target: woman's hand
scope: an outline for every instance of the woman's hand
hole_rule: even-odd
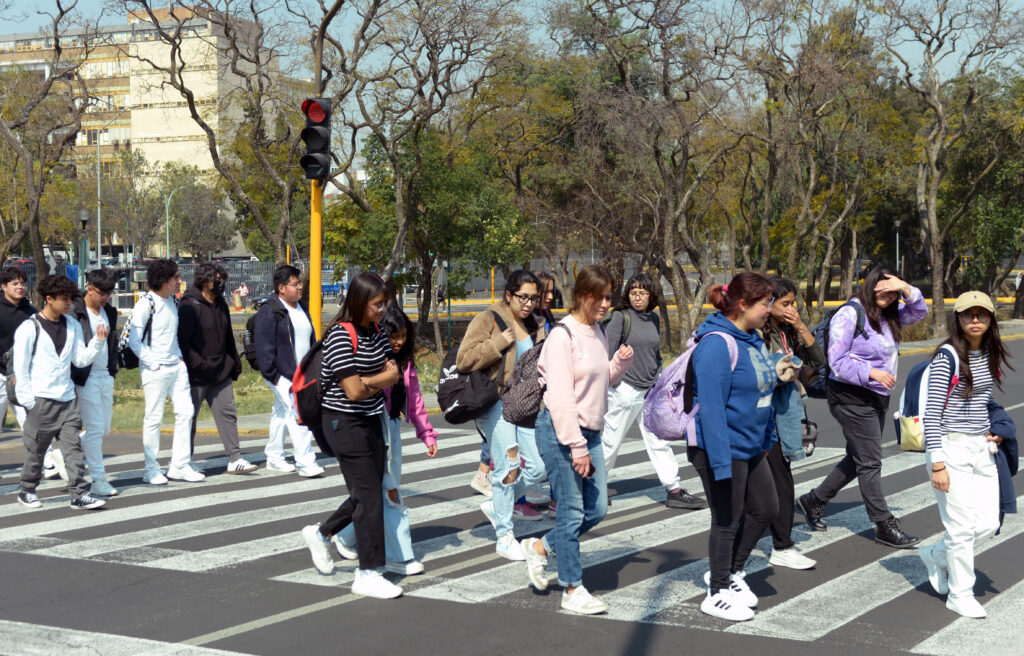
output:
[[[432,458],[436,456],[438,450],[437,443],[427,446],[427,454],[428,458]]]
[[[783,311],[783,321],[784,321],[792,326],[799,332],[806,330],[806,326],[803,321],[796,307],[794,306],[790,306]]]
[[[572,467],[580,476],[586,478],[589,476],[592,463],[591,457],[588,454],[587,456],[572,459]]]
[[[944,468],[940,470],[932,472],[932,487],[937,490],[943,492],[948,492],[950,483],[948,472]]]
[[[1002,437],[995,435],[989,432],[986,437],[987,441],[993,442],[997,445],[999,445],[1004,441]]]
[[[880,384],[888,390],[895,388],[896,381],[892,374],[881,369],[872,368],[869,374],[869,379],[874,380]]]
[[[622,344],[617,351],[617,355],[620,360],[626,360],[632,358],[633,354],[633,349],[630,345]]]
[[[887,293],[897,293],[906,298],[911,294],[912,288],[908,283],[893,275],[886,275],[884,279],[878,282],[875,288],[875,295]]]

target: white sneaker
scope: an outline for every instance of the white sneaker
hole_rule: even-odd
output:
[[[524,561],[525,557],[519,542],[515,540],[514,533],[510,532],[503,536],[498,538],[496,546],[496,553],[505,558],[514,561]]]
[[[297,470],[298,475],[305,478],[313,478],[321,476],[325,472],[324,468],[315,463],[311,465],[303,467],[299,467]]]
[[[526,488],[525,499],[528,504],[539,506],[544,506],[550,503],[551,497],[543,491],[540,485],[531,485]]]
[[[705,599],[701,602],[700,609],[702,613],[730,621],[746,621],[752,619],[755,614],[752,609],[740,603],[729,589],[720,589],[717,594],[712,595],[709,589]]]
[[[470,487],[487,498],[491,498],[493,493],[489,475],[478,470],[471,481]]]
[[[583,586],[579,586],[572,594],[565,592],[562,597],[561,604],[561,609],[587,615],[592,615],[607,612],[609,608],[606,603],[596,598]]]
[[[487,518],[491,524],[492,528],[496,529],[496,522],[494,518],[493,509],[493,505],[491,500],[488,500],[480,504],[480,509]]]
[[[301,532],[304,541],[309,549],[315,568],[322,574],[331,574],[334,570],[334,562],[329,549],[329,541],[319,532],[319,524],[305,526]]]
[[[918,556],[925,565],[928,575],[929,582],[934,590],[941,595],[948,594],[949,590],[948,583],[948,570],[944,568],[939,567],[934,556],[935,545],[922,547],[918,551]]]
[[[296,467],[292,464],[283,460],[272,460],[268,459],[266,462],[266,470],[287,473],[291,473],[296,471]]]
[[[379,571],[358,569],[351,590],[353,594],[381,599],[393,599],[402,595],[402,589],[385,578]]]
[[[180,468],[170,467],[166,475],[167,478],[173,480],[178,480],[186,482],[200,482],[205,480],[205,475],[197,471],[190,466],[186,466]]]
[[[227,474],[236,475],[249,473],[256,470],[258,466],[250,463],[243,458],[239,458],[239,459],[229,462],[225,472]]]
[[[162,472],[158,471],[154,474],[145,474],[143,477],[143,482],[152,485],[157,486],[168,485],[168,479]]]
[[[355,545],[349,545],[344,542],[339,534],[336,534],[332,537],[332,541],[339,555],[346,560],[358,560],[358,553]]]
[[[973,596],[957,597],[949,596],[946,602],[946,607],[951,610],[965,617],[975,619],[981,619],[988,616],[983,606]]]
[[[816,561],[804,555],[795,546],[787,549],[773,549],[769,562],[772,566],[779,567],[784,567],[799,570],[804,570],[816,567]]]
[[[534,548],[538,538],[528,538],[521,541],[520,545],[526,564],[528,577],[530,581],[538,591],[543,591],[547,589],[549,581],[545,573],[547,562],[547,557],[537,554]]]
[[[758,599],[745,582],[745,571],[741,571],[731,575],[729,592],[736,598],[737,603],[740,603],[750,608],[755,608],[758,603]],[[704,574],[704,584],[710,588],[711,573],[709,571]]]
[[[398,562],[388,562],[385,566],[385,571],[403,576],[411,576],[421,574],[426,570],[421,562],[414,560],[402,563]]]

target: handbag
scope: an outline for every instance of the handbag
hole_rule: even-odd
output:
[[[804,404],[804,417],[802,421],[802,442],[805,456],[809,457],[813,454],[818,436],[818,427],[816,422],[809,420],[806,413],[806,404]]]

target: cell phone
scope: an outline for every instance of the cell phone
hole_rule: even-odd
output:
[[[589,466],[587,474],[584,478],[592,478],[595,472],[595,468],[592,462]]]

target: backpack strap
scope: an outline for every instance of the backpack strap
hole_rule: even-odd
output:
[[[358,338],[354,324],[347,322],[339,322],[338,325],[345,329],[349,336],[352,344],[353,354],[357,353],[358,345]]]
[[[147,296],[150,306],[150,313],[145,325],[141,341],[146,341],[151,347],[151,334],[153,319],[156,309],[156,303],[152,296],[152,292],[147,292]],[[175,302],[177,306],[177,298]]]
[[[728,333],[720,331],[714,331],[707,333],[705,337],[709,335],[719,335],[726,343],[730,358],[730,367],[733,372],[735,370],[738,360],[738,346],[734,337]]]
[[[623,313],[623,324],[619,344],[620,347],[626,343],[630,333],[631,323],[631,313],[628,309],[620,311]]]
[[[30,364],[36,353],[39,339],[40,335],[41,325],[38,320],[37,315],[33,315],[32,320],[34,324],[35,330],[35,337],[34,339],[30,357]]]
[[[951,360],[951,372],[950,379],[947,385],[947,391],[944,403],[944,407],[948,405],[949,399],[953,390],[959,382],[959,359],[955,349],[949,344],[944,344],[940,350],[949,353]]]

